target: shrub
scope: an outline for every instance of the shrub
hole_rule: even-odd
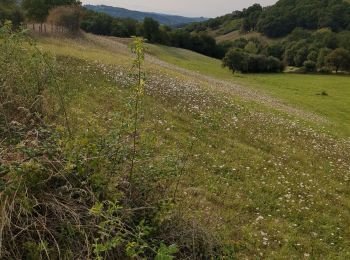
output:
[[[316,63],[314,61],[308,60],[306,61],[305,61],[303,65],[305,70],[305,71],[310,72],[314,72],[316,69]]]
[[[231,49],[225,56],[223,59],[223,65],[224,67],[228,67],[233,73],[237,71],[243,72],[247,72],[248,70],[248,62],[249,58],[248,54],[247,54],[241,50],[237,49]]]
[[[270,56],[267,59],[267,71],[270,72],[283,72],[284,68],[284,64],[278,59],[274,57]]]
[[[320,68],[319,67],[318,72],[324,74],[328,74],[332,72],[332,70],[328,67],[325,66]]]
[[[266,56],[262,55],[249,55],[248,62],[248,72],[255,72],[253,73],[266,72],[267,70],[267,60]]]
[[[325,63],[329,66],[335,69],[336,73],[341,69],[342,69],[346,71],[350,70],[350,52],[342,48],[339,48],[334,50],[325,57]]]

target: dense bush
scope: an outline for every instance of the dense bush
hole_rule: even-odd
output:
[[[325,58],[325,62],[329,67],[334,69],[336,73],[340,70],[349,71],[350,69],[350,52],[344,49],[340,48],[338,48],[329,53]]]
[[[239,71],[243,73],[249,72],[250,73],[274,72],[281,72],[285,69],[283,63],[276,58],[271,56],[267,57],[261,54],[254,54],[248,53],[240,49],[232,49],[228,51],[223,60],[223,66],[228,68],[234,72]]]
[[[248,70],[248,65],[249,55],[241,50],[239,49],[232,49],[228,51],[223,59],[223,65],[224,67],[228,67],[233,73],[237,71],[243,72],[247,72]]]
[[[316,62],[315,62],[311,60],[308,60],[304,62],[303,65],[305,69],[305,71],[310,72],[314,72],[316,69]]]

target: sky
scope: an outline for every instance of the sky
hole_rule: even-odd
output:
[[[225,14],[230,13],[235,10],[240,10],[253,4],[258,3],[264,6],[274,4],[278,0],[82,0],[83,4],[91,4],[98,5],[100,4],[125,8],[133,10],[171,14],[194,17],[216,17]]]

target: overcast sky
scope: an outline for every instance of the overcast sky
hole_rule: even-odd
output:
[[[214,17],[232,12],[234,10],[240,10],[251,5],[255,3],[259,3],[264,6],[273,4],[278,0],[82,0],[83,4],[92,4],[96,5],[101,4],[119,7],[123,7],[128,9],[135,10],[153,12],[159,12],[169,14],[176,14],[186,16],[197,16]]]

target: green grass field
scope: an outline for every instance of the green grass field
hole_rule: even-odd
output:
[[[349,136],[350,126],[348,121],[350,109],[349,89],[350,78],[338,76],[294,75],[290,74],[268,75],[245,75],[233,76],[228,70],[221,68],[220,61],[184,50],[160,46],[148,45],[149,54],[171,64],[198,73],[193,75],[148,59],[146,68],[147,74],[146,94],[142,106],[142,116],[140,150],[143,151],[137,160],[137,167],[149,167],[149,174],[157,173],[161,181],[168,184],[166,197],[179,187],[177,195],[179,202],[172,210],[184,216],[211,234],[215,234],[230,256],[239,259],[344,259],[350,258],[350,212],[349,175],[350,163],[349,144],[343,140],[304,123],[304,119],[261,103],[257,97],[247,99],[247,93],[241,96],[237,93],[245,88],[259,91],[280,99],[287,104],[324,117],[331,122],[334,132]],[[41,48],[60,57],[62,66],[66,67],[71,88],[67,92],[69,119],[77,132],[106,135],[130,116],[128,105],[130,90],[125,87],[132,59],[126,47],[117,39],[92,36],[79,40],[44,38],[37,39]],[[201,75],[245,86],[237,92],[231,93],[229,87],[219,87],[221,83],[214,86],[210,80]],[[321,91],[326,91],[330,96],[318,96]],[[182,169],[174,174],[173,167]]]
[[[149,45],[149,52],[154,55],[165,61],[184,68],[217,78],[228,80],[241,84],[249,88],[257,89],[281,100],[286,103],[296,107],[301,108],[324,117],[330,123],[326,125],[332,133],[346,137],[350,137],[350,77],[339,75],[313,75],[291,74],[286,73],[282,74],[262,74],[234,75],[227,69],[221,68],[221,61],[185,50],[163,46]],[[322,92],[326,92],[328,96],[321,95]]]

